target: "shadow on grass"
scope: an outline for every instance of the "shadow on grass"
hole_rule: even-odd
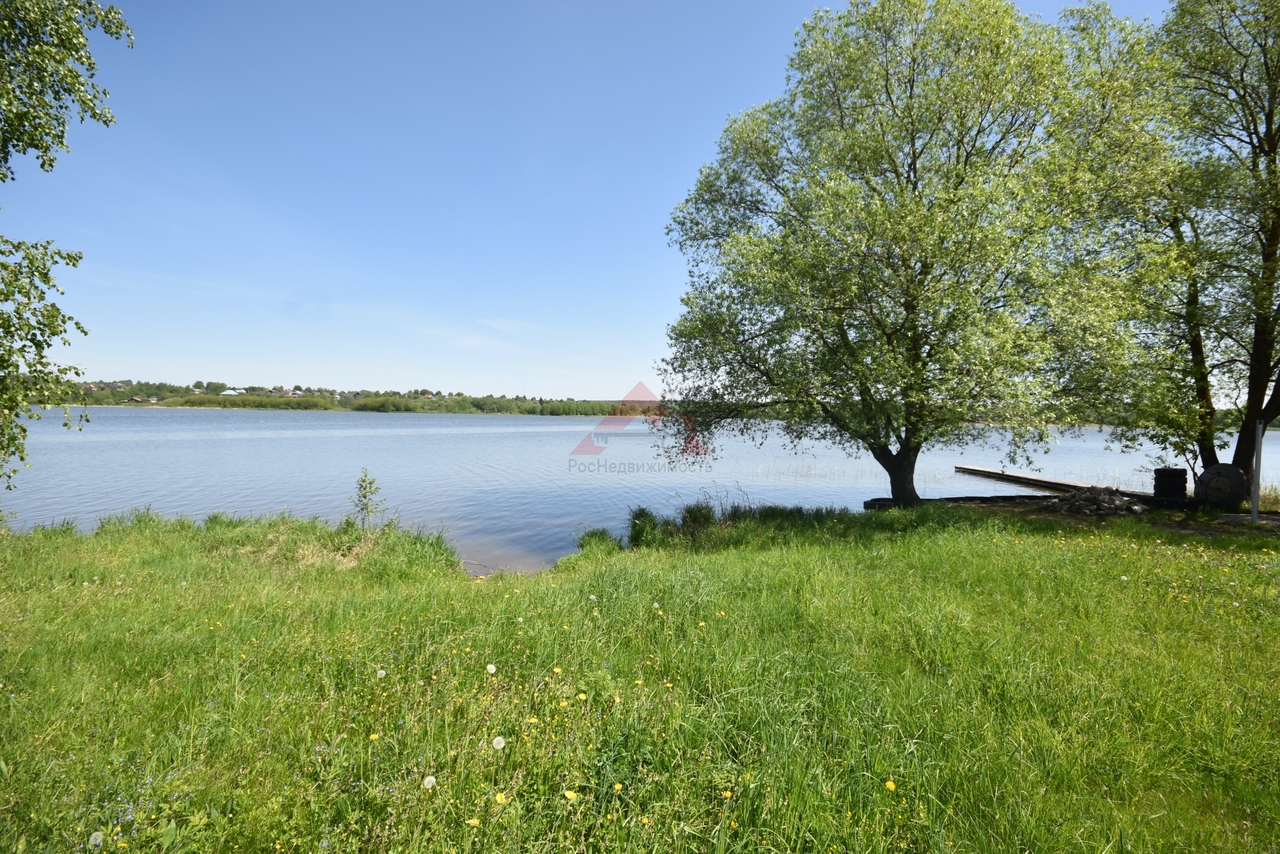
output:
[[[717,508],[703,501],[685,506],[673,517],[660,517],[644,506],[632,510],[627,547],[703,551],[737,548],[767,548],[789,544],[820,544],[932,534],[947,530],[983,531],[998,534],[1045,536],[1087,536],[1104,529],[1109,535],[1138,540],[1158,540],[1170,544],[1192,543],[1232,551],[1252,551],[1276,546],[1275,533],[1214,533],[1177,531],[1166,519],[1156,525],[1145,519],[1122,517],[1096,521],[1074,516],[1023,516],[1011,511],[932,502],[913,508],[854,512],[846,508],[818,508],[729,505]],[[579,542],[582,549],[620,548],[624,545],[604,531],[589,531]]]

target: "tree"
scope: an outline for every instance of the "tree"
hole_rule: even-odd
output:
[[[1081,139],[1079,163],[1096,163],[1108,174],[1107,209],[1100,219],[1081,227],[1103,235],[1097,256],[1129,282],[1136,348],[1106,382],[1113,390],[1120,437],[1128,441],[1145,440],[1200,469],[1219,463],[1219,452],[1230,446],[1229,429],[1237,431],[1231,463],[1252,473],[1257,420],[1270,424],[1280,413],[1280,295],[1277,291],[1280,233],[1280,9],[1272,0],[1178,0],[1157,30],[1118,23],[1102,14],[1077,19],[1077,44],[1130,46],[1104,74],[1099,62],[1093,84],[1074,88],[1080,102],[1100,101],[1099,92],[1116,93],[1115,81],[1126,81],[1122,108],[1132,116],[1122,144],[1105,153]]]
[[[1152,182],[1134,217],[1152,234],[1148,256],[1160,275],[1149,275],[1144,284],[1145,328],[1156,351],[1166,352],[1166,369],[1152,385],[1154,404],[1141,406],[1132,432],[1208,467],[1218,462],[1218,452],[1229,444],[1220,431],[1226,424],[1238,431],[1231,463],[1250,474],[1253,469],[1256,421],[1269,424],[1280,416],[1280,30],[1280,7],[1272,0],[1176,0],[1160,28],[1158,43],[1165,69],[1152,86],[1168,107],[1157,123],[1165,139],[1164,180]]]
[[[8,0],[0,5],[0,45],[4,57],[0,72],[0,184],[14,179],[13,156],[33,154],[42,170],[52,170],[58,152],[69,150],[66,140],[67,121],[71,115],[109,125],[113,119],[105,104],[108,93],[92,81],[98,69],[89,48],[88,34],[96,29],[111,37],[133,41],[119,9],[88,0]],[[84,334],[86,329],[51,301],[51,295],[61,293],[51,272],[56,265],[77,266],[80,254],[54,248],[50,241],[29,242],[0,237],[0,477],[8,488],[16,468],[9,467],[9,460],[25,461],[26,428],[21,416],[40,417],[34,405],[65,398],[75,390],[72,382],[80,373],[75,367],[56,364],[50,354],[54,343],[69,344],[67,334],[73,330]],[[65,426],[71,426],[69,411],[63,408]]]
[[[690,262],[691,282],[683,314],[668,331],[671,354],[662,364],[669,408],[704,439],[726,429],[757,435],[775,424],[793,441],[815,439],[871,454],[889,476],[893,500],[904,505],[919,501],[913,473],[922,448],[989,438],[999,428],[1015,449],[1046,437],[1049,425],[1065,420],[1056,334],[1074,329],[1088,294],[1046,278],[1044,257],[1062,229],[1045,186],[1053,109],[1067,86],[1063,41],[1056,29],[1030,21],[1004,0],[857,0],[843,13],[820,12],[800,30],[785,96],[729,120],[715,162],[703,168],[689,197],[676,209],[668,232]]]

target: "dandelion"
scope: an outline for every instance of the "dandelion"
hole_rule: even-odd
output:
[[[498,792],[495,796],[495,802],[499,805],[505,805],[508,801],[507,796],[502,792]]]
[[[592,594],[588,597],[590,602],[591,600],[592,602],[596,601],[596,595]]]
[[[587,695],[581,692],[577,694],[577,699],[581,701],[585,701],[587,699]]]
[[[532,716],[527,719],[527,723],[536,724],[539,720],[536,716]]]
[[[378,733],[372,733],[369,737],[369,741],[374,741],[378,740],[380,736],[379,735]]]
[[[732,791],[726,790],[722,792],[723,799],[728,799],[732,798]]]
[[[649,817],[642,817],[640,822],[644,825],[648,825],[650,822],[648,818]]]
[[[500,736],[493,738],[492,745],[495,750],[502,750],[505,746],[506,743],[504,738]]]
[[[553,669],[553,673],[557,674],[561,674],[563,670],[559,667],[554,667]]]
[[[496,674],[496,666],[492,664],[488,664],[486,668],[487,672],[491,675]]]
[[[517,622],[521,624],[523,623],[523,619],[524,618],[520,617],[518,619],[517,617]]]
[[[473,818],[466,821],[466,823],[470,826],[474,828],[480,826],[480,820],[477,818]]]
[[[423,783],[423,788],[428,789],[428,790],[434,788],[437,782],[437,777],[429,775],[424,778]]]
[[[578,792],[571,790],[567,790],[563,793],[566,799],[571,802],[578,798]]]
[[[97,848],[102,846],[104,841],[104,834],[100,831],[94,831],[89,838],[89,845],[92,847]]]
[[[658,602],[654,602],[652,607],[656,610],[660,608],[660,606]]]
[[[885,785],[886,789],[890,792],[894,792],[896,789],[896,785],[892,779],[886,781]]]
[[[387,675],[385,670],[379,669],[376,674],[378,679],[383,679]]]
[[[615,782],[613,785],[613,789],[620,792],[623,788],[623,784],[619,782]]]

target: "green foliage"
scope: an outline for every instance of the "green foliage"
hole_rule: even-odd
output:
[[[75,393],[74,379],[79,375],[78,369],[52,362],[51,351],[56,344],[69,344],[68,335],[72,330],[85,334],[84,327],[50,300],[51,293],[61,293],[51,272],[57,263],[75,267],[81,258],[79,254],[53,248],[51,242],[35,243],[16,242],[0,237],[0,478],[7,489],[12,487],[11,479],[18,469],[9,465],[12,460],[25,461],[26,418],[39,418],[40,414],[33,404],[62,399]],[[72,426],[69,408],[62,408],[65,427]]]
[[[162,400],[163,404],[167,406],[210,408],[241,409],[327,410],[339,408],[328,398],[316,396],[290,397],[259,395],[247,395],[225,396],[206,394],[204,395],[189,395]]]
[[[645,507],[638,507],[631,511],[628,543],[631,548],[643,548],[656,546],[660,544],[661,527],[658,519],[652,511]]]
[[[89,0],[50,1],[16,0],[0,4],[0,46],[3,50],[3,69],[0,73],[0,184],[15,178],[11,158],[32,153],[44,171],[53,169],[58,151],[67,151],[66,126],[69,115],[110,125],[112,118],[104,103],[107,93],[92,81],[97,68],[89,47],[88,34],[96,29],[116,39],[132,38],[118,10]],[[55,343],[69,345],[68,331],[84,334],[86,329],[52,302],[51,295],[61,293],[51,272],[56,265],[77,266],[80,254],[54,248],[50,241],[32,243],[0,237],[0,478],[8,489],[16,469],[9,466],[12,460],[25,461],[26,428],[21,418],[40,416],[33,406],[65,399],[79,370],[53,362],[51,350]],[[64,425],[71,427],[69,411],[63,407]]]
[[[58,152],[69,150],[66,141],[67,119],[74,113],[80,119],[111,125],[114,118],[105,103],[108,93],[92,81],[98,68],[89,48],[89,36],[95,29],[115,39],[126,39],[132,46],[132,36],[118,8],[87,0],[63,0],[57,3],[40,0],[13,0],[0,6],[0,47],[3,51],[4,67],[0,85],[0,183],[13,179],[12,156],[34,153],[42,170],[52,170]]]
[[[1271,851],[1280,835],[1279,670],[1280,600],[1274,539],[1194,539],[1129,522],[1103,527],[1024,522],[929,505],[918,510],[859,513],[738,508],[698,536],[660,549],[587,551],[542,574],[466,579],[442,538],[289,519],[210,518],[202,524],[147,515],[110,520],[91,536],[63,526],[0,537],[0,788],[0,850],[79,850],[99,831],[110,850],[305,851],[912,851]]]
[[[580,552],[589,552],[594,553],[603,552],[607,553],[616,551],[621,548],[621,544],[608,529],[602,528],[588,529],[576,539]]]
[[[349,498],[355,511],[355,519],[361,530],[367,530],[374,520],[385,513],[386,501],[376,499],[377,494],[381,492],[381,488],[376,485],[376,479],[370,476],[366,467],[357,481],[357,490],[355,495]]]
[[[853,3],[845,13],[819,12],[800,32],[785,97],[731,119],[720,140],[718,160],[702,169],[693,192],[674,212],[669,233],[690,262],[692,282],[681,318],[668,330],[672,354],[662,365],[675,410],[703,441],[720,429],[763,432],[775,417],[792,440],[817,439],[870,453],[889,475],[894,498],[905,504],[918,501],[913,479],[916,457],[925,445],[971,443],[997,426],[1011,432],[1014,446],[1045,438],[1048,424],[1065,420],[1046,305],[1058,286],[1042,269],[1061,217],[1043,186],[1053,106],[1068,83],[1061,38],[1053,28],[1029,21],[1006,0],[878,0]]]

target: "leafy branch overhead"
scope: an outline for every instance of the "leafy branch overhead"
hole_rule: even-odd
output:
[[[52,170],[58,152],[70,150],[66,142],[67,121],[74,112],[80,119],[111,125],[114,119],[105,102],[109,93],[94,81],[98,66],[90,51],[89,34],[95,30],[132,44],[132,35],[119,9],[90,1],[8,0],[0,5],[0,48],[5,58],[0,76],[0,183],[14,178],[12,156],[34,153],[43,171]]]
[[[0,4],[0,48],[4,49],[0,72],[0,184],[15,178],[13,157],[33,154],[42,170],[52,170],[59,152],[69,150],[65,137],[70,116],[109,125],[114,119],[105,104],[108,92],[93,81],[98,67],[89,49],[89,34],[95,30],[132,44],[132,35],[118,9],[87,0],[6,0]],[[36,405],[72,395],[79,370],[53,361],[54,345],[68,345],[71,330],[85,335],[86,329],[51,300],[62,293],[52,273],[55,265],[77,266],[81,258],[78,252],[56,249],[50,241],[30,242],[0,236],[0,478],[8,488],[16,471],[9,462],[25,460],[26,427],[21,417],[40,417]],[[72,426],[68,409],[63,406],[64,426]]]

